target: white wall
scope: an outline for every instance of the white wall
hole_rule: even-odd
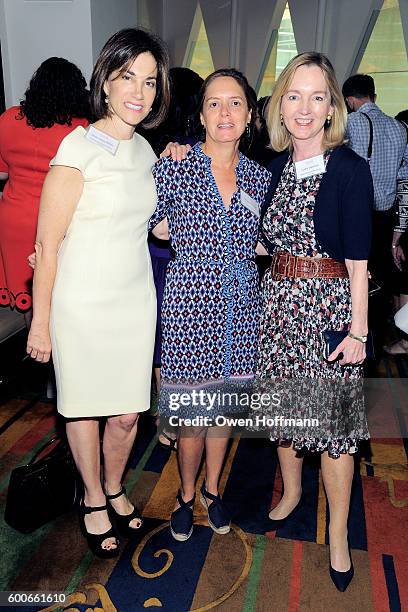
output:
[[[327,6],[323,27],[324,31],[322,38],[323,44],[322,51],[326,53],[332,61],[340,84],[352,74],[358,56],[360,61],[384,0],[344,0],[340,3],[336,0],[326,0]]]
[[[238,16],[238,24],[240,44],[239,47],[239,60],[237,65],[244,73],[253,87],[256,87],[258,81],[262,76],[262,69],[265,58],[268,59],[267,54],[268,47],[272,34],[279,29],[286,3],[286,0],[252,0],[249,2],[245,0],[241,0],[240,9]]]
[[[164,9],[163,4],[163,0],[137,0],[137,22],[140,26],[151,30],[157,34],[163,36],[163,15]]]
[[[137,25],[137,4],[136,0],[91,0],[91,13],[92,43],[93,57],[94,63],[100,51],[110,36],[121,29],[128,27],[133,27]]]
[[[196,2],[189,0],[164,0],[163,5],[161,31],[156,33],[162,36],[168,45],[172,65],[177,66],[182,65],[186,50],[188,47],[189,37],[193,22],[196,10]]]
[[[232,28],[233,10],[234,3],[230,0],[200,0],[200,3],[209,43],[211,47],[213,61],[216,69],[230,66],[232,57],[232,48],[231,33],[236,30]]]
[[[63,57],[77,64],[88,81],[92,70],[92,45],[90,0],[25,0],[0,0],[0,37],[1,41],[5,89],[6,107],[17,104],[22,97],[34,71],[44,60],[51,56]]]

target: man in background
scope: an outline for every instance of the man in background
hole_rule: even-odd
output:
[[[358,154],[369,162],[374,186],[373,235],[369,269],[375,279],[382,287],[371,315],[371,326],[375,330],[377,354],[383,344],[385,323],[390,311],[392,290],[389,283],[393,266],[392,251],[394,222],[394,205],[396,194],[397,177],[407,142],[407,132],[399,122],[383,113],[377,105],[374,81],[370,75],[356,74],[345,80],[342,91],[350,113],[348,118],[347,131],[348,144]]]

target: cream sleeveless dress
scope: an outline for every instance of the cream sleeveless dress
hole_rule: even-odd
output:
[[[87,138],[87,130],[78,126],[61,143],[56,156],[49,164],[79,168],[84,178],[83,192],[58,254],[57,272],[52,295],[50,326],[52,353],[56,375],[58,411],[67,418],[94,417],[146,411],[150,405],[150,389],[156,315],[156,297],[147,242],[147,223],[156,206],[156,192],[151,170],[156,158],[148,142],[137,133],[131,140],[120,141],[115,155]]]

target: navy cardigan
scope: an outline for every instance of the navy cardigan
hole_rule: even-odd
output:
[[[368,163],[344,144],[332,151],[316,197],[313,219],[316,239],[319,247],[334,259],[342,263],[345,259],[358,260],[368,259],[371,244],[372,214],[374,196],[372,178]],[[289,153],[285,152],[270,163],[267,168],[272,174],[272,180],[261,211],[261,228],[264,216],[278,185],[284,167],[288,159]]]

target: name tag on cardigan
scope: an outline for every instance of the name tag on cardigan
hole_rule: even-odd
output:
[[[118,140],[99,130],[90,125],[87,131],[86,137],[89,141],[94,143],[101,147],[113,155],[115,155],[119,144]]]
[[[241,203],[253,214],[258,218],[260,217],[260,207],[259,203],[245,192],[241,189],[240,195]]]
[[[320,154],[311,158],[297,162],[295,162],[295,168],[297,180],[301,180],[315,175],[325,173],[326,171],[324,159],[323,154]]]

